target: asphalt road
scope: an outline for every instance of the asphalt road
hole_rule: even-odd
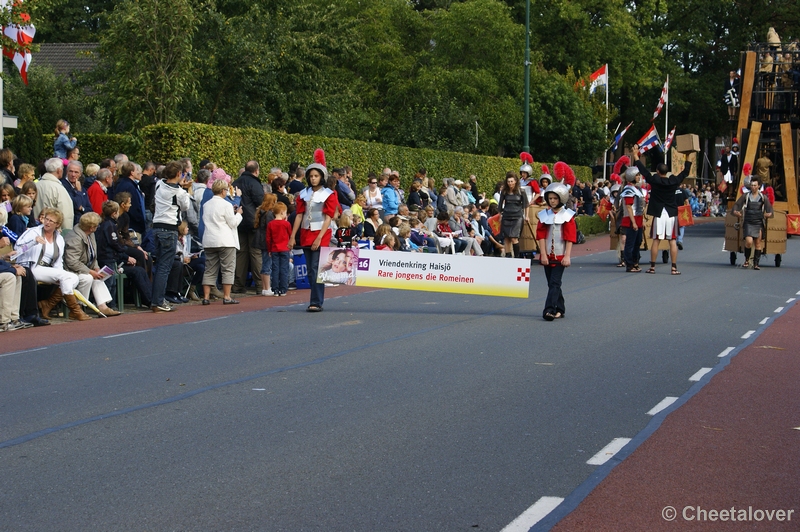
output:
[[[668,266],[659,262],[657,275],[622,273],[611,251],[577,258],[564,276],[567,318],[550,323],[540,320],[546,287],[543,273],[535,269],[528,300],[382,290],[327,300],[323,314],[308,314],[298,305],[152,329],[114,338],[93,338],[3,357],[0,336],[0,530],[119,530],[416,531],[501,530],[542,496],[566,497],[597,468],[585,462],[616,437],[633,438],[651,420],[646,412],[667,396],[680,396],[693,384],[688,378],[702,367],[713,367],[726,347],[735,346],[797,291],[800,254],[791,240],[781,268],[774,268],[771,255],[760,272],[731,267],[722,246],[723,225],[716,223],[689,228],[679,262],[682,276],[670,276]]]

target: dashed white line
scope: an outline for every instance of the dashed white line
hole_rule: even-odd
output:
[[[38,348],[8,353],[0,355],[0,358],[15,355],[33,352],[40,351],[48,349],[47,347],[40,347],[42,348]]]
[[[537,523],[546,516],[561,503],[565,499],[558,497],[542,497],[518,517],[503,529],[501,532],[526,532]]]
[[[754,330],[750,330],[740,337],[743,339],[747,339],[753,334],[757,331]]]
[[[601,465],[605,463],[609,460],[631,440],[631,438],[615,438],[595,455],[587,461],[587,464],[592,465]]]
[[[223,316],[219,317],[211,318],[188,323],[191,324],[196,324],[205,323],[213,321],[217,321],[219,320],[226,319],[230,316]]]
[[[712,371],[712,368],[706,368],[704,367],[699,370],[693,375],[689,378],[689,381],[697,382],[706,374],[711,371]]]
[[[800,295],[800,291],[799,290],[796,294],[796,295]]]
[[[760,321],[759,324],[762,325],[766,324],[770,318],[768,317],[766,317]]]
[[[107,339],[113,338],[130,335],[142,333],[150,331],[150,329],[146,329],[144,330],[134,331],[130,332],[122,333],[114,335],[105,336],[102,338]]]
[[[774,311],[774,313],[779,313],[784,310],[784,307],[783,306],[776,308]]]
[[[791,298],[787,300],[786,303],[790,303],[796,300],[796,298]]]
[[[653,416],[665,409],[674,403],[679,398],[675,397],[667,396],[655,406],[651,410],[647,412],[647,414]]]
[[[735,348],[736,347],[728,347],[717,356],[721,358],[726,356],[732,352]]]

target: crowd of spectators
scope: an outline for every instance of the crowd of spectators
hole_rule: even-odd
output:
[[[84,166],[79,157],[77,139],[69,136],[69,125],[59,121],[53,156],[37,167],[19,161],[9,149],[0,151],[0,162],[10,161],[0,174],[0,191],[2,238],[0,242],[0,331],[46,325],[63,302],[71,319],[88,320],[93,315],[116,316],[125,301],[118,300],[120,294],[156,312],[169,312],[190,301],[236,304],[235,295],[249,292],[278,297],[295,288],[293,260],[299,253],[298,242],[289,242],[286,227],[293,227],[298,196],[306,187],[304,167],[293,162],[286,172],[275,166],[263,174],[258,161],[247,162],[235,179],[211,160],[199,161],[197,171],[189,157],[162,165],[150,161],[141,166],[123,154]],[[427,253],[460,253],[477,256],[509,256],[518,254],[519,227],[529,204],[540,203],[539,192],[511,172],[496,185],[493,195],[480,190],[475,174],[464,181],[445,177],[440,184],[422,168],[410,179],[408,189],[401,188],[399,173],[389,168],[368,175],[362,187],[356,184],[350,167],[332,168],[324,186],[334,192],[339,206],[331,224],[333,246],[367,245],[382,250]],[[575,185],[569,206],[581,214],[592,215],[601,200],[612,195],[610,181]],[[709,187],[687,189],[686,197],[696,216],[723,215],[719,195]]]

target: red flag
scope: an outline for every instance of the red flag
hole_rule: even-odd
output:
[[[655,120],[660,113],[663,107],[668,100],[668,86],[669,80],[668,75],[663,87],[661,95],[655,111],[652,120]]]
[[[664,142],[664,152],[666,152],[670,147],[675,135],[677,125],[676,127],[675,125],[666,138]]]

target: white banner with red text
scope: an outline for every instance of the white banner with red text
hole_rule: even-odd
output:
[[[392,252],[362,249],[321,248],[318,278],[318,282],[382,288],[522,298],[528,298],[531,264],[530,259],[518,259],[441,254]]]

